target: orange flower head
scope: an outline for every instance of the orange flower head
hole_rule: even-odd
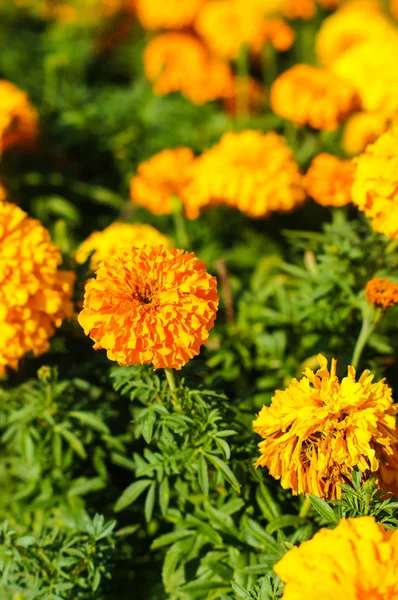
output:
[[[368,301],[375,306],[385,308],[391,307],[398,304],[398,284],[386,278],[376,277],[368,282],[365,289],[365,294]]]
[[[190,148],[181,148],[162,151],[139,165],[136,176],[131,180],[131,197],[134,202],[143,206],[155,214],[171,214],[172,208],[173,196],[183,203],[187,218],[198,218],[201,207],[206,204],[198,202],[196,198],[190,197],[186,194],[187,187],[191,179],[191,173],[195,158]]]
[[[6,149],[11,146],[15,146],[29,147],[35,142],[38,130],[38,119],[37,114],[30,102],[27,95],[10,82],[5,80],[0,80],[0,155]]]
[[[363,154],[355,159],[356,167],[352,192],[353,201],[371,220],[372,228],[376,231],[384,234],[392,239],[398,239],[398,127],[394,127],[382,135],[375,143],[368,146]]]
[[[283,14],[285,18],[290,19],[297,19],[310,20],[315,16],[316,12],[316,7],[315,0],[283,0]]]
[[[263,31],[265,40],[269,42],[277,51],[282,52],[286,51],[291,48],[295,39],[295,31],[282,19],[268,19],[264,22]]]
[[[349,117],[344,127],[342,142],[342,146],[346,154],[353,156],[362,153],[368,145],[376,141],[386,130],[388,126],[388,121],[385,115],[377,113],[358,112]]]
[[[37,221],[28,217],[18,206],[3,201],[0,205],[0,373],[4,374],[6,366],[17,369],[20,359],[28,352],[32,351],[36,356],[48,350],[49,346],[48,340],[65,317],[71,316],[73,307],[70,301],[74,280],[74,273],[57,270],[61,260],[61,256],[57,248],[52,244],[48,231]]]
[[[179,33],[165,33],[151,40],[146,47],[144,54],[144,67],[147,78],[152,83],[154,93],[161,96],[176,92],[179,92],[195,104],[201,104],[218,99],[230,97],[233,93],[233,78],[232,71],[226,63],[211,56],[206,48],[198,39],[191,35]]]
[[[78,264],[84,264],[90,257],[90,268],[92,271],[96,270],[102,261],[110,259],[118,249],[132,246],[139,247],[146,245],[150,246],[161,245],[167,247],[171,245],[170,239],[165,236],[152,226],[140,223],[132,224],[116,222],[110,225],[102,231],[93,232],[79,247],[75,254],[75,258]]]
[[[392,531],[377,523],[374,517],[363,516],[355,519],[341,519],[335,529],[322,529],[310,540],[290,549],[273,568],[285,584],[282,600],[341,600],[398,600],[398,531]]]
[[[206,272],[205,264],[192,253],[186,253],[182,250],[168,249],[162,246],[121,249],[110,259],[101,263],[95,278],[90,280],[86,285],[83,309],[78,318],[80,324],[95,343],[94,349],[106,349],[108,358],[124,365],[151,363],[157,368],[172,368],[179,369],[200,352],[200,346],[206,343],[216,317],[218,302],[216,279]]]
[[[264,439],[259,445],[260,453],[256,466],[268,467],[270,474],[281,481],[282,487],[291,489],[294,494],[311,494],[328,499],[341,498],[340,483],[350,484],[353,470],[356,466],[363,472],[365,477],[378,475],[380,468],[392,453],[392,444],[397,442],[395,434],[395,421],[396,407],[393,402],[391,389],[382,381],[373,384],[373,375],[366,369],[357,381],[354,367],[348,366],[348,375],[340,381],[336,374],[336,363],[334,359],[329,372],[327,359],[320,354],[318,358],[321,368],[315,373],[307,367],[301,380],[294,379],[285,391],[276,391],[270,406],[263,407],[253,425],[254,430]]]
[[[302,184],[302,175],[290,149],[282,137],[273,132],[264,134],[257,131],[248,130],[238,133],[227,133],[221,138],[220,142],[205,152],[197,161],[192,170],[192,183],[187,187],[186,194],[190,201],[197,204],[223,203],[235,208],[252,217],[266,217],[276,211],[285,212],[291,211],[303,203],[305,194]]]
[[[393,454],[389,456],[388,461],[386,464],[382,466],[380,471],[379,486],[383,491],[392,493],[398,497],[398,443],[394,443],[392,447]],[[395,432],[398,440],[398,427]]]
[[[327,153],[321,153],[313,160],[309,169],[304,179],[304,183],[307,193],[311,197],[319,204],[325,206],[333,206],[338,207],[343,206],[351,202],[351,191],[355,166],[350,160],[343,160]]]
[[[201,6],[204,4],[205,0],[167,0],[165,3],[160,0],[136,0],[136,9],[137,15],[143,27],[150,30],[163,29],[180,29],[191,26]]]
[[[397,20],[398,20],[398,0],[390,0],[389,5],[390,12],[393,17]]]
[[[317,3],[323,8],[327,10],[334,10],[338,8],[344,0],[317,0]]]

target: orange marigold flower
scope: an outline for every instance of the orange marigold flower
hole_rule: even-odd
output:
[[[340,207],[351,202],[351,191],[355,166],[350,160],[343,160],[327,153],[321,153],[313,160],[309,169],[304,179],[304,184],[307,192],[319,205]]]
[[[311,19],[315,16],[316,12],[316,7],[315,0],[283,0],[283,15],[288,19],[303,19],[307,20]]]
[[[202,205],[206,203],[225,203],[253,217],[265,217],[276,211],[287,212],[299,206],[305,200],[305,193],[302,184],[302,175],[290,149],[282,137],[273,132],[264,134],[257,131],[248,130],[238,133],[226,133],[219,142],[207,151],[198,159],[192,170],[193,179],[186,191],[186,195],[192,203]]]
[[[288,388],[283,391],[277,390],[270,406],[264,406],[253,424],[253,428],[264,439],[259,445],[260,455],[255,466],[268,467],[270,474],[281,481],[283,488],[291,488],[294,494],[310,493],[323,498],[331,499],[341,497],[340,483],[350,483],[353,468],[357,467],[367,476],[377,476],[380,468],[392,453],[391,445],[397,441],[395,434],[395,420],[396,408],[393,404],[392,391],[383,381],[372,383],[374,377],[367,369],[356,381],[356,372],[353,366],[348,366],[348,375],[340,382],[336,374],[336,360],[332,361],[330,372],[327,359],[320,354],[318,358],[321,368],[315,373],[307,367],[301,380],[293,379]]]
[[[398,497],[398,443],[392,444],[392,450],[393,452],[391,456],[389,456],[387,463],[381,467],[379,481],[379,486],[382,490],[386,492],[390,492]],[[398,427],[395,432],[398,440]]]
[[[263,31],[265,40],[269,41],[271,44],[277,51],[282,52],[287,51],[292,45],[295,39],[295,31],[282,19],[269,19],[264,22]]]
[[[317,3],[325,9],[328,10],[334,10],[338,8],[344,0],[317,0]]]
[[[0,373],[4,373],[7,366],[16,369],[21,358],[28,352],[32,351],[36,356],[46,351],[49,347],[48,340],[65,317],[71,316],[73,307],[70,301],[74,279],[74,273],[56,270],[61,262],[60,251],[52,244],[48,231],[37,221],[28,217],[26,213],[16,206],[3,201],[0,205]]]
[[[277,78],[271,88],[270,100],[272,108],[276,114],[301,126],[308,125],[316,129],[333,130],[358,106],[358,98],[355,90],[349,82],[339,78],[326,70],[303,64],[298,64],[285,72]]]
[[[119,248],[141,247],[145,245],[151,246],[160,245],[167,247],[171,245],[170,239],[153,227],[149,225],[139,223],[133,224],[114,222],[102,231],[93,232],[79,247],[75,254],[76,263],[82,264],[90,258],[90,269],[93,270],[97,269],[100,263],[105,260],[109,260]]]
[[[183,365],[200,352],[200,346],[206,342],[216,317],[218,302],[216,278],[209,275],[206,271],[204,262],[199,260],[193,253],[186,253],[182,250],[170,249],[161,246],[145,247],[118,251],[114,256],[100,265],[95,278],[90,280],[86,286],[83,311],[79,315],[78,319],[86,334],[95,341],[94,349],[106,349],[108,358],[122,365],[153,363],[155,369],[163,367],[180,369]]]
[[[398,20],[398,0],[390,0],[389,7],[391,15],[397,20]]]
[[[359,112],[352,115],[345,124],[342,139],[342,147],[347,154],[353,156],[362,153],[369,144],[376,141],[386,130],[388,126],[388,121],[385,115],[378,113]]]
[[[173,197],[177,197],[184,204],[186,215],[190,218],[198,218],[200,209],[206,202],[199,203],[197,198],[186,195],[186,190],[191,178],[191,172],[195,159],[191,149],[183,147],[160,152],[139,165],[136,176],[131,180],[131,197],[134,202],[143,206],[155,214],[171,214]]]
[[[164,2],[160,0],[136,0],[136,12],[139,19],[144,28],[149,29],[179,29],[190,26],[193,22],[201,6],[204,4],[205,0],[168,0]]]
[[[27,95],[10,82],[5,80],[0,80],[0,154],[6,149],[11,146],[16,145],[28,147],[35,141],[37,135],[38,123],[38,119],[37,114],[30,102]]]
[[[376,277],[368,282],[365,289],[365,294],[369,302],[379,307],[386,308],[393,306],[398,303],[398,284],[386,278]]]
[[[341,519],[335,529],[321,529],[311,540],[303,542],[300,546],[291,548],[273,568],[285,584],[282,600],[341,600],[398,600],[398,531],[392,531],[377,523],[374,517],[364,516],[353,519]]]
[[[211,56],[205,46],[196,38],[188,34],[176,33],[167,33],[158,36],[149,42],[144,53],[144,67],[147,78],[153,85],[154,94],[163,95],[175,92],[180,92],[195,104],[202,104],[210,101],[230,97],[233,92],[233,77],[232,72],[227,64]]]
[[[372,229],[394,239],[398,238],[398,127],[395,127],[382,135],[375,143],[368,146],[363,154],[355,159],[356,167],[352,192],[353,201],[371,220]]]

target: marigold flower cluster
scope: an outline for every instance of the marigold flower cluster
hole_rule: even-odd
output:
[[[76,263],[83,264],[90,258],[89,266],[92,271],[96,270],[102,261],[110,259],[119,248],[141,247],[145,245],[151,246],[160,245],[167,247],[171,245],[170,239],[153,227],[149,225],[139,223],[131,224],[119,222],[115,222],[102,231],[93,232],[79,247],[75,254]]]
[[[338,77],[325,69],[314,67],[304,64],[298,64],[285,72],[276,79],[271,88],[270,100],[272,108],[276,114],[301,126],[308,125],[315,129],[330,130],[336,129],[342,121],[359,106],[356,90],[348,81]]]
[[[353,600],[397,600],[398,596],[398,532],[387,529],[381,524],[376,523],[374,517],[363,516],[355,519],[342,519],[335,529],[322,529],[310,540],[288,551],[273,569],[286,584],[282,596],[283,600],[334,600],[338,599]]]
[[[365,289],[365,293],[366,297],[370,303],[378,307],[387,308],[398,304],[398,284],[388,279],[389,278],[376,277],[368,282]]]
[[[351,191],[355,167],[352,161],[340,159],[328,153],[322,153],[315,157],[304,179],[304,185],[308,195],[314,199],[319,204],[325,206],[343,206],[351,202]]]
[[[105,348],[109,359],[116,361],[121,365],[152,363],[155,369],[165,367],[179,369],[189,360],[200,352],[200,346],[206,342],[216,317],[218,299],[216,279],[206,272],[205,264],[192,253],[186,253],[182,250],[168,249],[162,246],[145,247],[117,251],[112,258],[101,263],[95,278],[90,280],[86,286],[83,309],[78,318],[80,324],[95,343],[94,349]]]
[[[0,156],[3,151],[12,146],[20,146],[27,147],[32,145],[35,141],[38,131],[38,119],[36,111],[32,106],[26,94],[9,81],[4,80],[0,80]]]
[[[371,220],[372,229],[394,239],[398,238],[398,127],[394,127],[382,135],[375,143],[368,146],[363,154],[356,159],[356,168],[352,193],[353,201]]]
[[[341,498],[340,483],[350,483],[352,471],[356,466],[367,476],[372,475],[377,477],[381,468],[392,454],[392,445],[397,441],[395,433],[395,420],[396,408],[393,404],[391,389],[382,381],[373,384],[373,375],[366,369],[357,381],[355,368],[348,366],[348,375],[340,381],[336,374],[336,363],[334,359],[329,372],[327,359],[319,354],[320,369],[315,373],[307,367],[301,380],[293,379],[286,391],[276,391],[270,407],[264,406],[253,424],[253,428],[264,440],[259,444],[260,454],[255,466],[267,467],[271,475],[280,480],[283,487],[291,489],[295,495],[309,493],[326,499]]]
[[[49,349],[49,339],[65,318],[71,316],[73,307],[70,300],[74,281],[74,273],[57,270],[62,260],[59,251],[52,243],[48,231],[36,220],[29,218],[27,214],[18,207],[3,201],[0,205],[0,373],[4,373],[7,366],[16,369],[21,358],[28,352],[32,351],[37,356]]]

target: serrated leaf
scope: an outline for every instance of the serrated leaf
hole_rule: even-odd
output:
[[[309,495],[311,503],[314,508],[318,513],[325,521],[330,522],[337,523],[338,519],[331,507],[323,500],[313,495]]]

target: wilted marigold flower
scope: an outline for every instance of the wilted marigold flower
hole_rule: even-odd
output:
[[[289,600],[365,600],[398,600],[398,531],[392,531],[377,523],[374,517],[363,516],[355,519],[341,519],[335,529],[321,529],[311,540],[303,542],[299,547],[292,547],[273,568],[285,584],[282,600]]]
[[[298,64],[285,72],[277,78],[271,88],[270,100],[272,108],[276,114],[301,126],[309,125],[315,129],[334,130],[358,105],[358,98],[355,90],[349,82],[339,78],[323,69],[304,64]]]
[[[153,227],[149,225],[139,223],[133,224],[114,222],[102,231],[93,232],[79,247],[75,254],[76,263],[82,264],[90,258],[90,269],[95,270],[103,260],[109,260],[119,248],[141,247],[145,245],[151,246],[162,245],[167,247],[171,245],[170,239]]]
[[[392,453],[391,445],[397,441],[395,434],[395,420],[396,408],[393,404],[391,390],[383,381],[372,383],[374,377],[367,369],[356,381],[356,372],[353,366],[348,366],[348,375],[340,382],[336,374],[336,363],[334,359],[329,372],[327,359],[320,354],[318,358],[321,368],[315,373],[307,367],[301,380],[293,379],[286,391],[276,391],[269,408],[264,405],[252,427],[264,439],[259,445],[260,455],[255,466],[268,467],[271,475],[280,480],[283,487],[292,489],[293,494],[310,494],[329,499],[342,497],[339,483],[350,483],[353,468],[357,467],[367,476],[376,475]]]
[[[90,280],[86,285],[83,311],[79,315],[78,319],[86,334],[95,341],[94,349],[105,349],[110,360],[116,361],[121,365],[152,363],[156,369],[163,367],[180,369],[183,365],[200,352],[200,346],[206,342],[216,317],[218,299],[216,279],[206,272],[205,264],[192,253],[186,253],[182,250],[170,249],[161,246],[145,247],[119,251],[110,259],[101,263],[95,278]]]
[[[202,205],[206,203],[225,204],[238,209],[251,217],[265,217],[276,211],[287,212],[299,206],[305,200],[305,193],[302,184],[302,175],[290,149],[282,137],[273,132],[261,133],[250,129],[239,133],[227,133],[221,138],[220,142],[205,152],[197,161],[192,170],[193,175],[192,182],[187,188],[186,194],[192,203]]]
[[[164,150],[139,165],[136,176],[131,180],[131,195],[132,201],[145,207],[155,214],[170,214],[172,210],[173,195],[183,203],[188,218],[198,218],[200,208],[206,203],[200,204],[197,199],[187,195],[186,190],[191,178],[191,172],[195,159],[192,149],[183,147],[181,148]]]
[[[61,260],[61,256],[57,248],[52,244],[48,231],[36,220],[30,218],[18,207],[3,201],[0,205],[0,373],[4,373],[7,366],[16,369],[20,359],[31,350],[36,356],[46,351],[49,347],[48,340],[65,317],[71,316],[73,307],[70,301],[74,279],[74,273],[57,270]]]
[[[144,28],[152,30],[155,29],[179,29],[190,26],[193,22],[201,6],[205,0],[168,0],[165,2],[161,0],[136,0],[136,12],[139,19]]]
[[[38,119],[36,111],[32,106],[26,94],[9,81],[4,80],[0,80],[0,155],[6,149],[11,146],[17,145],[27,147],[33,144],[37,136],[38,124]]]
[[[377,113],[358,112],[349,117],[345,124],[342,139],[342,147],[346,153],[353,156],[362,153],[369,144],[376,141],[386,130],[388,126],[388,121],[384,114]]]
[[[368,282],[365,289],[365,293],[366,297],[370,303],[378,307],[387,308],[398,304],[398,284],[388,279],[389,278],[376,277]]]
[[[355,159],[356,167],[352,192],[353,201],[371,220],[372,229],[395,240],[398,236],[398,127],[395,127],[382,135],[375,143],[368,146],[363,154]]]
[[[191,35],[179,33],[165,33],[155,38],[149,42],[144,52],[144,67],[147,78],[153,85],[153,92],[158,95],[164,95],[176,92],[180,92],[195,104],[202,104],[213,100],[226,98],[231,96],[233,92],[233,77],[232,72],[228,65],[219,59],[212,57],[207,49],[198,39]]]
[[[340,207],[351,202],[351,191],[355,166],[351,160],[343,160],[337,157],[327,153],[322,153],[314,158],[308,171],[304,179],[304,185],[308,195],[314,199],[319,205]]]

